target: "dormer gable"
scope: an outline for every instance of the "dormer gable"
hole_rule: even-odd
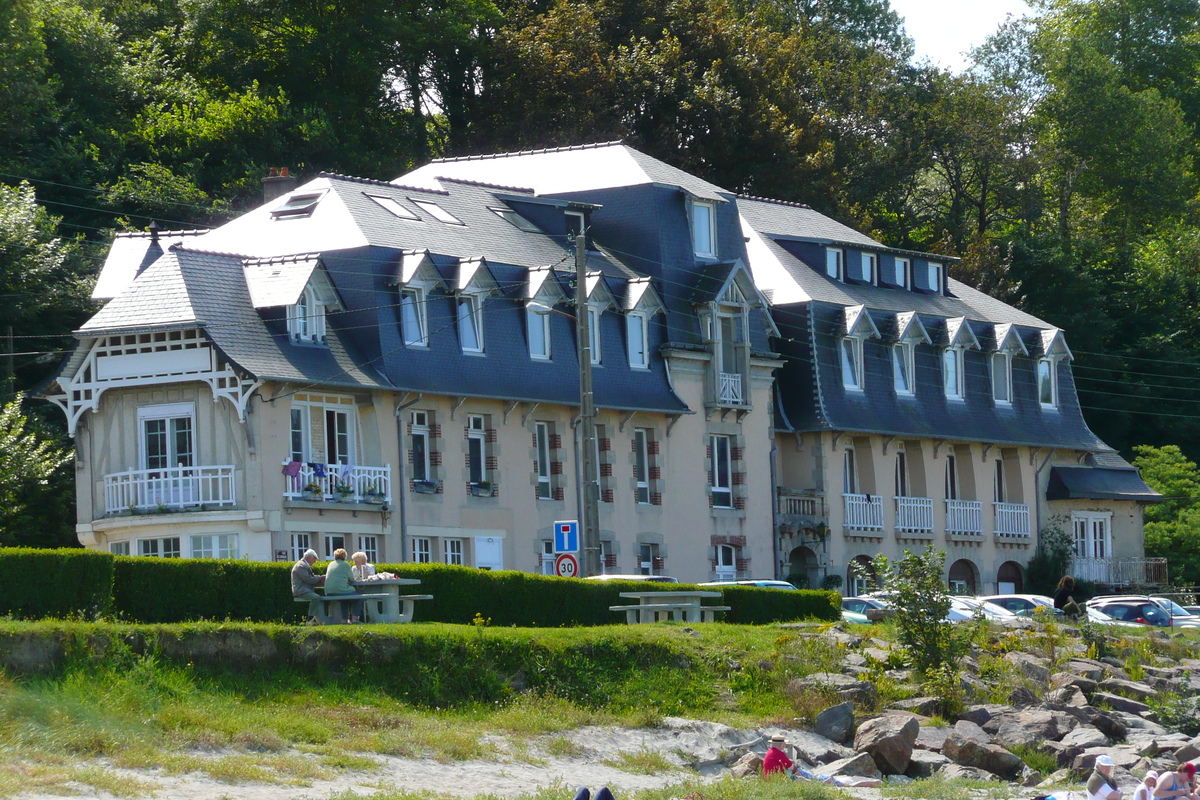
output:
[[[946,341],[945,346],[951,348],[972,349],[977,350],[981,349],[979,341],[967,319],[963,317],[946,319],[945,325]]]
[[[567,295],[554,268],[550,266],[543,266],[529,269],[523,291],[523,300],[534,302],[548,308],[568,301]]]
[[[841,336],[863,339],[867,338],[880,339],[881,335],[874,321],[864,305],[848,306],[843,309],[843,322]]]
[[[1042,357],[1054,360],[1059,360],[1064,358],[1073,362],[1073,354],[1067,345],[1063,331],[1057,328],[1040,330],[1040,352]]]
[[[665,308],[649,277],[643,277],[626,280],[624,287],[624,291],[620,300],[620,310],[629,313],[640,313],[649,316],[665,312]]]
[[[457,294],[489,294],[498,290],[498,284],[490,270],[486,258],[480,256],[460,259],[450,268],[450,276],[447,282],[452,293]]]
[[[900,313],[896,314],[896,342],[901,343],[907,342],[915,344],[919,343],[932,344],[932,340],[918,314],[914,311]]]
[[[404,287],[415,285],[428,289],[435,287],[446,289],[446,285],[433,262],[428,249],[404,250],[398,259],[395,270],[388,280],[389,285],[398,285]]]
[[[1004,353],[1011,355],[1029,356],[1029,352],[1024,343],[1015,325],[1008,323],[994,326],[995,352]]]

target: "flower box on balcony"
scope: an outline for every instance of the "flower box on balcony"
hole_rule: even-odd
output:
[[[320,502],[324,501],[324,494],[323,489],[319,484],[311,483],[304,486],[302,492],[302,498],[307,501]]]
[[[416,493],[427,494],[436,494],[438,489],[438,482],[431,480],[413,480],[413,489]]]
[[[470,495],[477,497],[493,497],[494,487],[491,481],[483,481],[470,484]]]
[[[368,504],[375,505],[382,505],[385,501],[385,496],[382,491],[374,488],[368,488],[363,495],[363,501]]]
[[[336,502],[352,502],[354,494],[354,487],[349,483],[340,481],[333,486],[333,500]]]

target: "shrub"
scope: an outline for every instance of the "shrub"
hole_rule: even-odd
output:
[[[114,578],[113,557],[107,553],[76,548],[52,549],[18,548],[0,548],[0,574],[5,575],[6,589],[0,600],[0,614],[9,614],[18,618],[65,617],[75,615],[95,617],[109,612]]]
[[[293,602],[290,586],[290,564],[226,560],[119,557],[115,559],[112,587],[113,611],[117,616],[134,621],[150,623],[233,619],[257,621],[300,621],[305,606]]]

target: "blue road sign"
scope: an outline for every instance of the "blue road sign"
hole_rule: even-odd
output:
[[[575,519],[568,521],[555,521],[554,526],[554,554],[565,553],[573,553],[579,551],[578,540],[578,523]]]

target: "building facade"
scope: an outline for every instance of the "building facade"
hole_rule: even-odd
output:
[[[1141,558],[1141,504],[1155,499],[1130,467],[1085,428],[1072,382],[1063,332],[945,277],[945,259],[893,250],[802,206],[737,196],[619,143],[436,162],[389,183],[325,174],[212,231],[121,235],[114,243],[93,295],[107,304],[85,325],[45,395],[65,410],[78,455],[78,536],[85,545],[127,555],[293,559],[310,546],[327,558],[337,547],[365,551],[372,560],[452,563],[490,569],[551,570],[553,522],[578,517],[582,448],[590,448],[599,465],[601,563],[606,572],[670,574],[687,581],[797,575],[816,585],[838,575],[854,590],[853,561],[929,542],[947,550],[951,585],[967,590],[1017,586],[1040,529],[1054,523],[1069,527],[1094,573],[1109,580]],[[574,335],[576,293],[586,304],[597,412],[595,442],[579,436],[579,348]],[[586,285],[575,286],[574,235],[586,235]]]

